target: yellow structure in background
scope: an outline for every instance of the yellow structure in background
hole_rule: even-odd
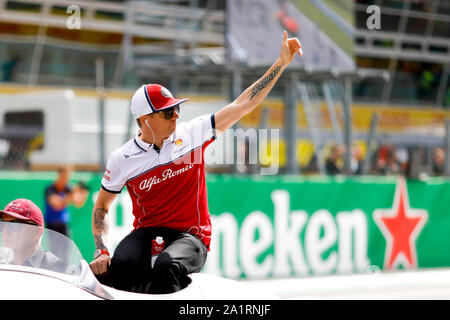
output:
[[[284,139],[280,139],[277,141],[271,141],[271,143],[264,145],[260,148],[260,153],[259,157],[260,165],[265,166],[270,166],[276,164],[280,167],[284,167],[286,164],[286,143]],[[296,143],[296,157],[298,165],[302,168],[306,168],[310,164],[315,152],[314,144],[309,139],[298,139]],[[366,141],[358,140],[352,144],[357,147],[361,150],[362,159],[366,154]],[[335,143],[331,142],[326,145],[320,157],[326,157],[329,153],[330,147]],[[278,154],[272,152],[272,148],[278,148]]]
[[[406,106],[399,106],[391,107],[387,105],[374,105],[358,103],[352,105],[352,128],[356,131],[366,132],[369,130],[372,117],[375,112],[379,115],[377,131],[380,133],[407,133],[413,130],[443,126],[446,118],[450,117],[450,110],[435,109]],[[264,110],[267,109],[268,115],[267,127],[272,128],[282,128],[284,125],[284,105],[282,100],[278,100],[266,99],[261,106],[245,117],[240,121],[240,125],[244,127],[259,127]],[[331,121],[326,104],[324,102],[319,105],[320,109],[320,117],[319,121],[323,129],[330,130],[332,129]],[[297,105],[297,112],[298,116],[297,123],[300,129],[307,129],[307,122],[302,103],[300,101]],[[336,111],[340,125],[342,126],[342,113],[339,107]]]

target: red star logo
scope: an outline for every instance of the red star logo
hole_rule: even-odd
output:
[[[428,213],[426,210],[410,208],[405,179],[399,179],[395,192],[393,207],[389,209],[378,209],[374,211],[373,218],[387,241],[386,247],[384,265],[385,269],[393,269],[401,264],[406,268],[414,268],[418,266],[417,259],[416,246],[415,242],[424,225],[428,218]]]

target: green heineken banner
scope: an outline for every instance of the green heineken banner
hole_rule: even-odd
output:
[[[209,175],[207,179],[210,212],[212,216],[213,234],[210,251],[204,271],[231,278],[261,278],[354,273],[364,273],[374,269],[399,269],[445,267],[450,266],[450,208],[450,180],[432,178],[425,181],[407,180],[397,177],[336,177],[268,176],[262,177]],[[92,210],[101,179],[100,175],[85,173],[75,173],[72,178],[73,182],[83,181],[92,190],[88,201],[83,208],[71,208],[71,237],[77,244],[86,260],[91,262],[94,245],[91,229]],[[52,182],[55,176],[42,173],[1,173],[0,178],[0,206],[4,206],[12,199],[22,197],[29,198],[44,210],[44,187]],[[110,230],[109,245],[112,250],[123,237],[132,230],[131,202],[125,189],[116,199],[109,212]]]
[[[450,256],[448,249],[450,242],[450,182],[440,179],[421,181],[406,181],[395,177],[363,177],[353,178],[307,177],[269,177],[262,179],[222,177],[211,177],[208,185],[210,210],[213,215],[213,239],[206,271],[234,278],[241,277],[262,278],[342,273],[367,272],[374,269],[400,269],[450,266]]]

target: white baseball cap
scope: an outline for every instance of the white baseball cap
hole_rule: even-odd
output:
[[[169,90],[162,86],[157,84],[147,84],[141,86],[134,94],[131,101],[131,112],[136,119],[144,115],[156,112],[173,107],[179,104],[188,100],[189,99],[175,99]]]

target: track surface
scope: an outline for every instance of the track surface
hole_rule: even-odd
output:
[[[349,299],[354,300],[406,300],[410,299],[421,300],[434,299],[432,300],[450,299],[450,269],[429,269],[417,271],[375,272],[370,274],[348,275],[322,276],[288,279],[262,280],[244,280],[243,282],[251,285],[255,288],[272,292],[283,299],[334,299],[345,300]]]

